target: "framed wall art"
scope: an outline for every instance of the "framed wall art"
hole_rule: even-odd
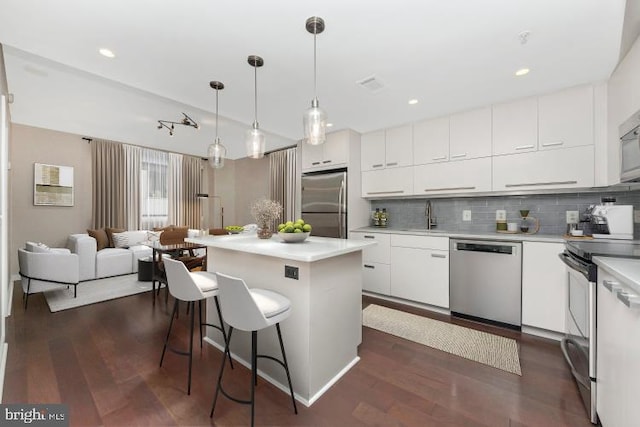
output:
[[[74,177],[73,167],[52,165],[36,163],[34,165],[34,205],[59,206],[74,206],[74,193],[73,189]]]

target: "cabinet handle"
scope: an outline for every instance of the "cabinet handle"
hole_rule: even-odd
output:
[[[330,163],[333,161],[331,160],[326,160],[322,162],[323,164]]]
[[[371,166],[373,167],[371,168],[377,168],[385,166],[382,164],[375,164]]]
[[[543,148],[544,147],[559,146],[564,144],[564,142],[562,141],[555,141],[557,142],[552,142],[542,143]]]
[[[515,150],[520,150],[531,149],[535,147],[535,146],[531,144],[532,145],[524,145],[515,147]]]
[[[371,235],[364,235],[363,237],[366,239],[375,239],[375,236]]]
[[[386,163],[386,166],[394,166],[398,165],[398,162],[393,162],[389,163]]]
[[[577,184],[577,181],[573,180],[575,181],[558,181],[550,182],[530,183],[508,184],[505,185],[505,187],[514,187],[535,186],[560,185]]]
[[[319,162],[313,162],[310,164],[314,165],[318,165],[321,163]]]
[[[367,192],[367,194],[375,195],[373,194],[395,194],[404,193],[404,190],[395,190],[391,191],[385,191]]]
[[[364,267],[367,268],[371,269],[375,269],[375,266],[367,264],[364,264]]]
[[[425,192],[436,191],[444,191],[463,190],[472,190],[477,188],[474,186],[470,186],[468,187],[452,187],[434,188],[430,188],[424,189]]]
[[[467,153],[463,153],[459,154],[451,155],[451,158],[459,158],[466,157],[467,155]]]
[[[437,157],[433,157],[432,160],[444,160],[448,157],[446,156],[441,156]]]
[[[640,298],[635,294],[630,293],[622,291],[617,293],[617,298],[622,302],[628,307],[633,309],[640,308]]]
[[[611,292],[615,293],[619,292],[622,288],[620,284],[618,282],[606,280],[603,280],[603,286]]]
[[[446,255],[442,254],[435,254],[433,253],[432,252],[431,257],[436,258],[446,258]]]

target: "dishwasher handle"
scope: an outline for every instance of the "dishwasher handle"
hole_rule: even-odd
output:
[[[455,250],[459,251],[480,252],[488,253],[501,254],[513,255],[515,251],[516,247],[512,245],[484,243],[455,242]]]

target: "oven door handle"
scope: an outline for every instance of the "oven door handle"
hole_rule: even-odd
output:
[[[578,382],[582,384],[585,388],[590,389],[590,380],[585,376],[577,372],[574,365],[569,356],[567,347],[569,343],[573,345],[580,350],[588,361],[588,355],[584,350],[574,339],[570,338],[563,338],[560,343],[561,349],[565,359],[569,365],[572,374]]]
[[[567,253],[561,253],[558,255],[562,262],[570,268],[579,272],[583,275],[588,278],[589,276],[589,271],[587,267],[571,258]]]

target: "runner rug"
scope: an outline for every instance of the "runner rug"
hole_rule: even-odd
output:
[[[387,333],[418,343],[518,375],[522,376],[518,352],[518,346],[515,340],[412,314],[372,304],[363,309],[363,325]]]

